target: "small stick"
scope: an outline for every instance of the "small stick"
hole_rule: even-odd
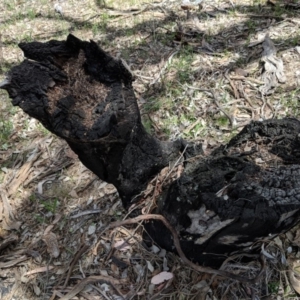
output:
[[[173,166],[172,165],[171,171],[170,169],[168,173],[163,180],[161,185],[163,185],[163,184],[165,181],[169,176],[177,165],[178,165],[184,154],[185,153],[188,146],[188,144],[187,144],[182,152],[180,156]]]
[[[235,98],[237,99],[241,98],[239,96],[239,94],[237,90],[235,85],[228,75],[227,72],[228,74],[228,70],[224,75],[225,77],[229,82],[232,88],[233,92]]]
[[[89,247],[87,244],[84,244],[78,251],[72,261],[68,272],[66,278],[65,282],[63,286],[64,290],[65,289],[70,278],[72,272],[75,266],[75,265],[81,256]]]
[[[262,84],[266,84],[264,82],[251,77],[240,76],[236,76],[232,75],[231,74],[230,79],[235,80],[251,81],[251,82],[262,85]]]
[[[222,107],[219,103],[215,94],[213,91],[210,91],[211,95],[212,93],[213,100],[221,112],[223,112],[224,115],[229,119],[231,127],[234,127],[236,124],[235,118],[230,116]]]

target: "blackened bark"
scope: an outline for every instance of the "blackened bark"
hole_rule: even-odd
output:
[[[79,157],[83,164],[103,180],[115,185],[121,197],[125,207],[129,206],[134,196],[142,191],[150,178],[158,172],[177,156],[181,147],[181,142],[162,142],[149,135],[142,126],[140,115],[135,96],[132,87],[132,75],[123,65],[121,61],[114,59],[103,51],[93,42],[83,42],[70,34],[66,41],[52,41],[45,43],[23,43],[19,45],[28,59],[12,69],[2,87],[7,90],[12,100],[13,105],[18,105],[29,115],[37,119],[50,131],[67,141],[70,146]]]
[[[217,266],[231,254],[249,252],[260,246],[256,241],[273,237],[291,228],[300,220],[300,122],[295,119],[285,119],[281,120],[269,120],[262,122],[254,122],[248,125],[226,145],[218,148],[210,156],[188,161],[183,176],[173,183],[159,201],[159,206],[154,213],[161,213],[167,218],[180,234],[182,247],[188,257],[203,264]],[[170,235],[159,222],[152,221],[146,224],[146,229],[157,243],[169,250],[173,250],[173,242]]]
[[[84,42],[69,34],[67,41],[51,41],[47,43],[35,43],[19,44],[28,59],[10,71],[7,78],[0,87],[8,91],[14,105],[18,105],[27,113],[38,120],[49,130],[67,141],[82,162],[100,178],[115,185],[123,201],[124,206],[128,207],[136,196],[143,190],[151,178],[178,156],[184,147],[184,141],[162,142],[151,136],[143,128],[135,96],[132,87],[132,77],[121,61],[115,60],[98,47],[94,42]],[[151,212],[163,214],[179,234],[183,250],[189,258],[202,264],[214,266],[219,265],[229,254],[253,251],[259,239],[272,237],[290,228],[300,220],[300,193],[300,122],[295,119],[285,119],[250,123],[226,145],[220,147],[205,157],[201,149],[191,143],[185,150],[185,169],[183,175],[169,186],[160,196],[156,209]],[[175,250],[170,234],[160,221],[149,221],[144,225],[152,238],[168,250]]]

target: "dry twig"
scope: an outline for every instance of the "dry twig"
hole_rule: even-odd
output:
[[[69,270],[66,277],[65,282],[63,287],[66,288],[68,282],[70,278],[72,272],[75,266],[75,265],[81,256],[89,247],[87,244],[84,244],[78,251],[73,259],[69,268]]]

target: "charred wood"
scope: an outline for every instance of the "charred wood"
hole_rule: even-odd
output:
[[[8,91],[13,104],[18,106],[31,116],[37,119],[50,131],[67,141],[84,165],[102,179],[115,185],[126,208],[136,201],[148,182],[184,150],[184,173],[162,192],[152,213],[163,215],[177,232],[180,239],[181,247],[188,258],[205,265],[217,266],[229,255],[259,250],[259,240],[267,238],[271,238],[289,229],[300,221],[300,122],[295,119],[271,120],[252,122],[229,142],[205,156],[201,148],[195,144],[182,141],[163,142],[148,134],[143,127],[135,95],[133,91],[131,74],[123,64],[106,53],[93,42],[84,42],[69,34],[67,41],[52,41],[45,43],[34,42],[20,45],[27,59],[18,66],[12,68],[5,81],[1,83],[0,87]],[[160,220],[151,220],[144,224],[149,235],[160,245],[170,251],[175,251],[174,242],[170,233]]]
[[[150,178],[158,172],[177,156],[182,146],[180,141],[170,142],[162,142],[148,134],[142,125],[139,111],[132,87],[132,77],[130,72],[125,68],[120,60],[116,60],[99,48],[95,42],[83,42],[70,34],[66,41],[59,41],[23,43],[19,45],[28,59],[11,69],[7,78],[2,84],[2,88],[6,89],[12,99],[12,104],[20,107],[29,115],[39,120],[49,131],[66,140],[83,164],[103,180],[115,185],[119,193],[125,207],[129,206],[135,196],[141,192]]]

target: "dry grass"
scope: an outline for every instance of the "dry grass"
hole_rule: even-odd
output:
[[[299,116],[299,83],[300,77],[299,10],[284,8],[284,1],[278,1],[275,6],[266,5],[265,1],[204,1],[202,9],[188,11],[180,9],[180,1],[154,1],[132,0],[125,1],[77,0],[54,1],[32,0],[1,0],[0,5],[0,27],[1,37],[0,54],[1,76],[24,58],[17,44],[22,41],[65,39],[69,31],[83,40],[93,39],[113,55],[125,59],[136,77],[134,85],[146,129],[162,139],[182,137],[201,141],[207,149],[228,140],[250,121],[273,117]],[[178,257],[155,247],[147,248],[142,241],[142,226],[123,227],[104,231],[107,225],[126,216],[114,187],[99,180],[79,162],[66,143],[51,135],[34,120],[30,119],[19,110],[12,107],[6,94],[1,91],[0,114],[0,244],[8,238],[13,242],[0,253],[0,299],[58,299],[92,276],[105,276],[99,281],[90,281],[73,299],[251,299],[258,299],[266,295],[273,299],[293,297],[295,293],[288,277],[289,262],[298,259],[299,233],[297,228],[269,242],[261,241],[263,255],[267,258],[266,273],[261,281],[252,286],[201,274],[183,265]],[[259,92],[261,70],[261,44],[253,45],[268,32],[283,62],[287,81],[277,87],[274,93],[263,98]],[[246,263],[237,258],[226,262],[223,268],[236,274],[253,277],[259,272],[259,263],[255,258]],[[151,284],[151,278],[162,271],[173,272],[173,280],[157,285]],[[148,206],[157,192],[154,180],[148,190]],[[119,285],[113,279],[123,281]]]

